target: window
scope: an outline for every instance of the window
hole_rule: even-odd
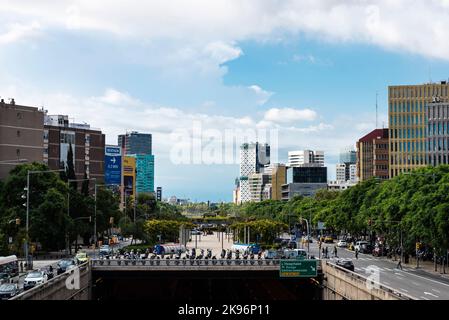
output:
[[[18,112],[17,115],[17,119],[22,119],[22,113]]]
[[[17,133],[17,137],[20,137],[21,135],[20,129],[19,131],[18,129],[16,135]]]
[[[20,149],[16,149],[16,154],[19,158],[20,154]]]

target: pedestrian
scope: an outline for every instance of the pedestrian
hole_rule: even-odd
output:
[[[357,260],[358,258],[358,253],[359,253],[358,249],[355,249],[355,256]]]
[[[396,268],[399,269],[403,270],[402,265],[402,261],[401,257],[400,257]]]
[[[23,263],[21,260],[20,265],[20,272],[23,273]]]
[[[334,246],[334,257],[337,258],[338,258],[337,253],[337,246]]]
[[[325,250],[325,257],[327,260],[328,256],[328,248],[326,245]]]

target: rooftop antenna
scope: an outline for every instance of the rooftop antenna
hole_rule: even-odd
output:
[[[378,127],[378,92],[376,92],[376,130]]]

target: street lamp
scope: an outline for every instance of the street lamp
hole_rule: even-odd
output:
[[[96,178],[86,178],[82,179],[68,179],[67,182],[68,191],[67,198],[68,203],[67,204],[67,214],[70,218],[70,183],[73,182],[79,182],[90,181],[92,180],[96,182]],[[67,234],[67,253],[69,253],[71,249],[70,247],[70,243],[69,234]],[[78,248],[75,248],[75,252],[77,249]],[[78,219],[74,219],[74,221],[76,220]],[[78,239],[78,236],[77,237]]]
[[[307,219],[301,217],[300,220],[304,220],[306,222],[307,232],[307,240],[308,254],[310,254],[310,234],[309,223]]]
[[[94,210],[94,235],[95,249],[97,246],[97,227],[96,223],[97,201],[97,189],[98,187],[111,186],[119,186],[116,184],[99,184],[95,183],[94,200],[95,205]],[[126,211],[126,191],[125,193],[125,213]],[[125,216],[126,218],[126,215]]]
[[[30,267],[29,246],[29,213],[30,191],[30,175],[32,174],[45,173],[52,173],[66,171],[63,169],[59,169],[57,170],[27,170],[27,185],[24,189],[26,192],[26,236],[25,249],[25,253],[27,264],[27,268],[29,271]]]

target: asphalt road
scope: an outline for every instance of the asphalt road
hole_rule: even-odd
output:
[[[449,300],[449,279],[425,271],[420,269],[410,268],[403,267],[403,270],[397,269],[397,263],[388,260],[384,258],[377,258],[371,255],[359,253],[358,259],[355,258],[355,253],[343,248],[337,248],[337,254],[338,258],[342,258],[351,259],[354,264],[356,273],[366,277],[370,276],[375,269],[379,271],[378,283],[387,286],[412,297],[419,300]],[[328,253],[330,257],[329,261],[335,261],[333,255],[335,244],[323,244],[323,246],[328,246]],[[318,245],[315,240],[310,246],[310,253],[318,257]],[[307,250],[307,243],[305,247]]]

